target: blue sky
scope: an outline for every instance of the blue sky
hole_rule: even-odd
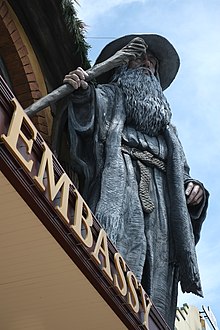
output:
[[[218,170],[220,162],[220,107],[218,98],[220,73],[220,0],[215,0],[109,0],[79,0],[80,6],[76,6],[78,17],[86,23],[87,27],[86,38],[91,47],[89,55],[92,64],[103,47],[113,39],[129,33],[156,33],[164,36],[174,45],[180,56],[181,64],[180,70],[175,80],[165,93],[173,111],[173,122],[177,127],[191,170],[191,175],[203,182],[210,192],[210,204],[207,218],[204,224],[200,241],[197,247],[197,251],[205,299],[199,298],[191,294],[180,294],[179,301],[180,307],[184,302],[195,305],[201,310],[202,305],[210,306],[220,326],[220,238],[220,205],[219,201],[220,191],[220,183]]]

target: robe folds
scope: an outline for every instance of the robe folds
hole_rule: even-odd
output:
[[[90,85],[88,89],[83,91],[78,91],[71,96],[68,107],[68,120],[69,152],[71,168],[79,174],[80,186],[79,190],[100,223],[144,288],[171,328],[174,326],[178,281],[183,292],[191,292],[202,297],[202,291],[196,255],[195,246],[199,239],[201,227],[206,215],[208,193],[200,182],[191,178],[185,156],[175,128],[170,124],[158,137],[151,137],[143,132],[138,131],[132,123],[127,123],[123,92],[115,83],[96,86]],[[203,200],[198,206],[188,207],[186,202],[185,187],[189,181],[197,182],[203,187],[205,195]],[[143,154],[146,150],[165,165],[165,171],[155,166],[137,159],[132,156],[133,149]],[[152,210],[148,211],[144,208],[140,190],[141,181],[145,182],[141,169],[147,173],[146,194],[152,204]]]

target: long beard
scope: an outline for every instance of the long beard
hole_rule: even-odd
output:
[[[144,132],[151,136],[158,136],[170,122],[171,116],[171,109],[163,93],[159,82],[155,76],[148,70],[144,68],[139,68],[131,69],[123,68],[115,75],[114,80],[123,90],[125,97],[125,102],[127,122],[135,126],[137,130]]]

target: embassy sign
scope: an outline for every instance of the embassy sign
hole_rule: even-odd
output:
[[[123,258],[108,238],[106,233],[95,218],[88,206],[43,139],[26,113],[1,78],[0,83],[0,169],[49,231],[55,238],[73,261],[80,269],[119,317],[129,329],[169,329],[145,292],[142,286],[137,280],[135,275],[126,264]]]

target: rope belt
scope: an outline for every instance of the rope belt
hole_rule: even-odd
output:
[[[144,212],[148,214],[152,212],[154,210],[155,206],[153,202],[150,197],[150,187],[151,173],[149,169],[149,167],[156,167],[160,170],[165,173],[166,172],[166,168],[165,163],[161,160],[155,157],[154,155],[147,151],[141,151],[135,148],[131,148],[125,145],[122,145],[121,150],[125,153],[129,154],[132,158],[137,160],[137,163],[139,167],[140,172],[139,195],[142,204],[143,210]]]
[[[133,159],[136,159],[142,162],[142,163],[152,167],[156,167],[160,170],[164,172],[166,172],[166,167],[164,161],[161,160],[157,158],[152,154],[148,151],[141,151],[135,148],[131,148],[125,145],[122,145],[121,148],[122,152],[129,154]]]

